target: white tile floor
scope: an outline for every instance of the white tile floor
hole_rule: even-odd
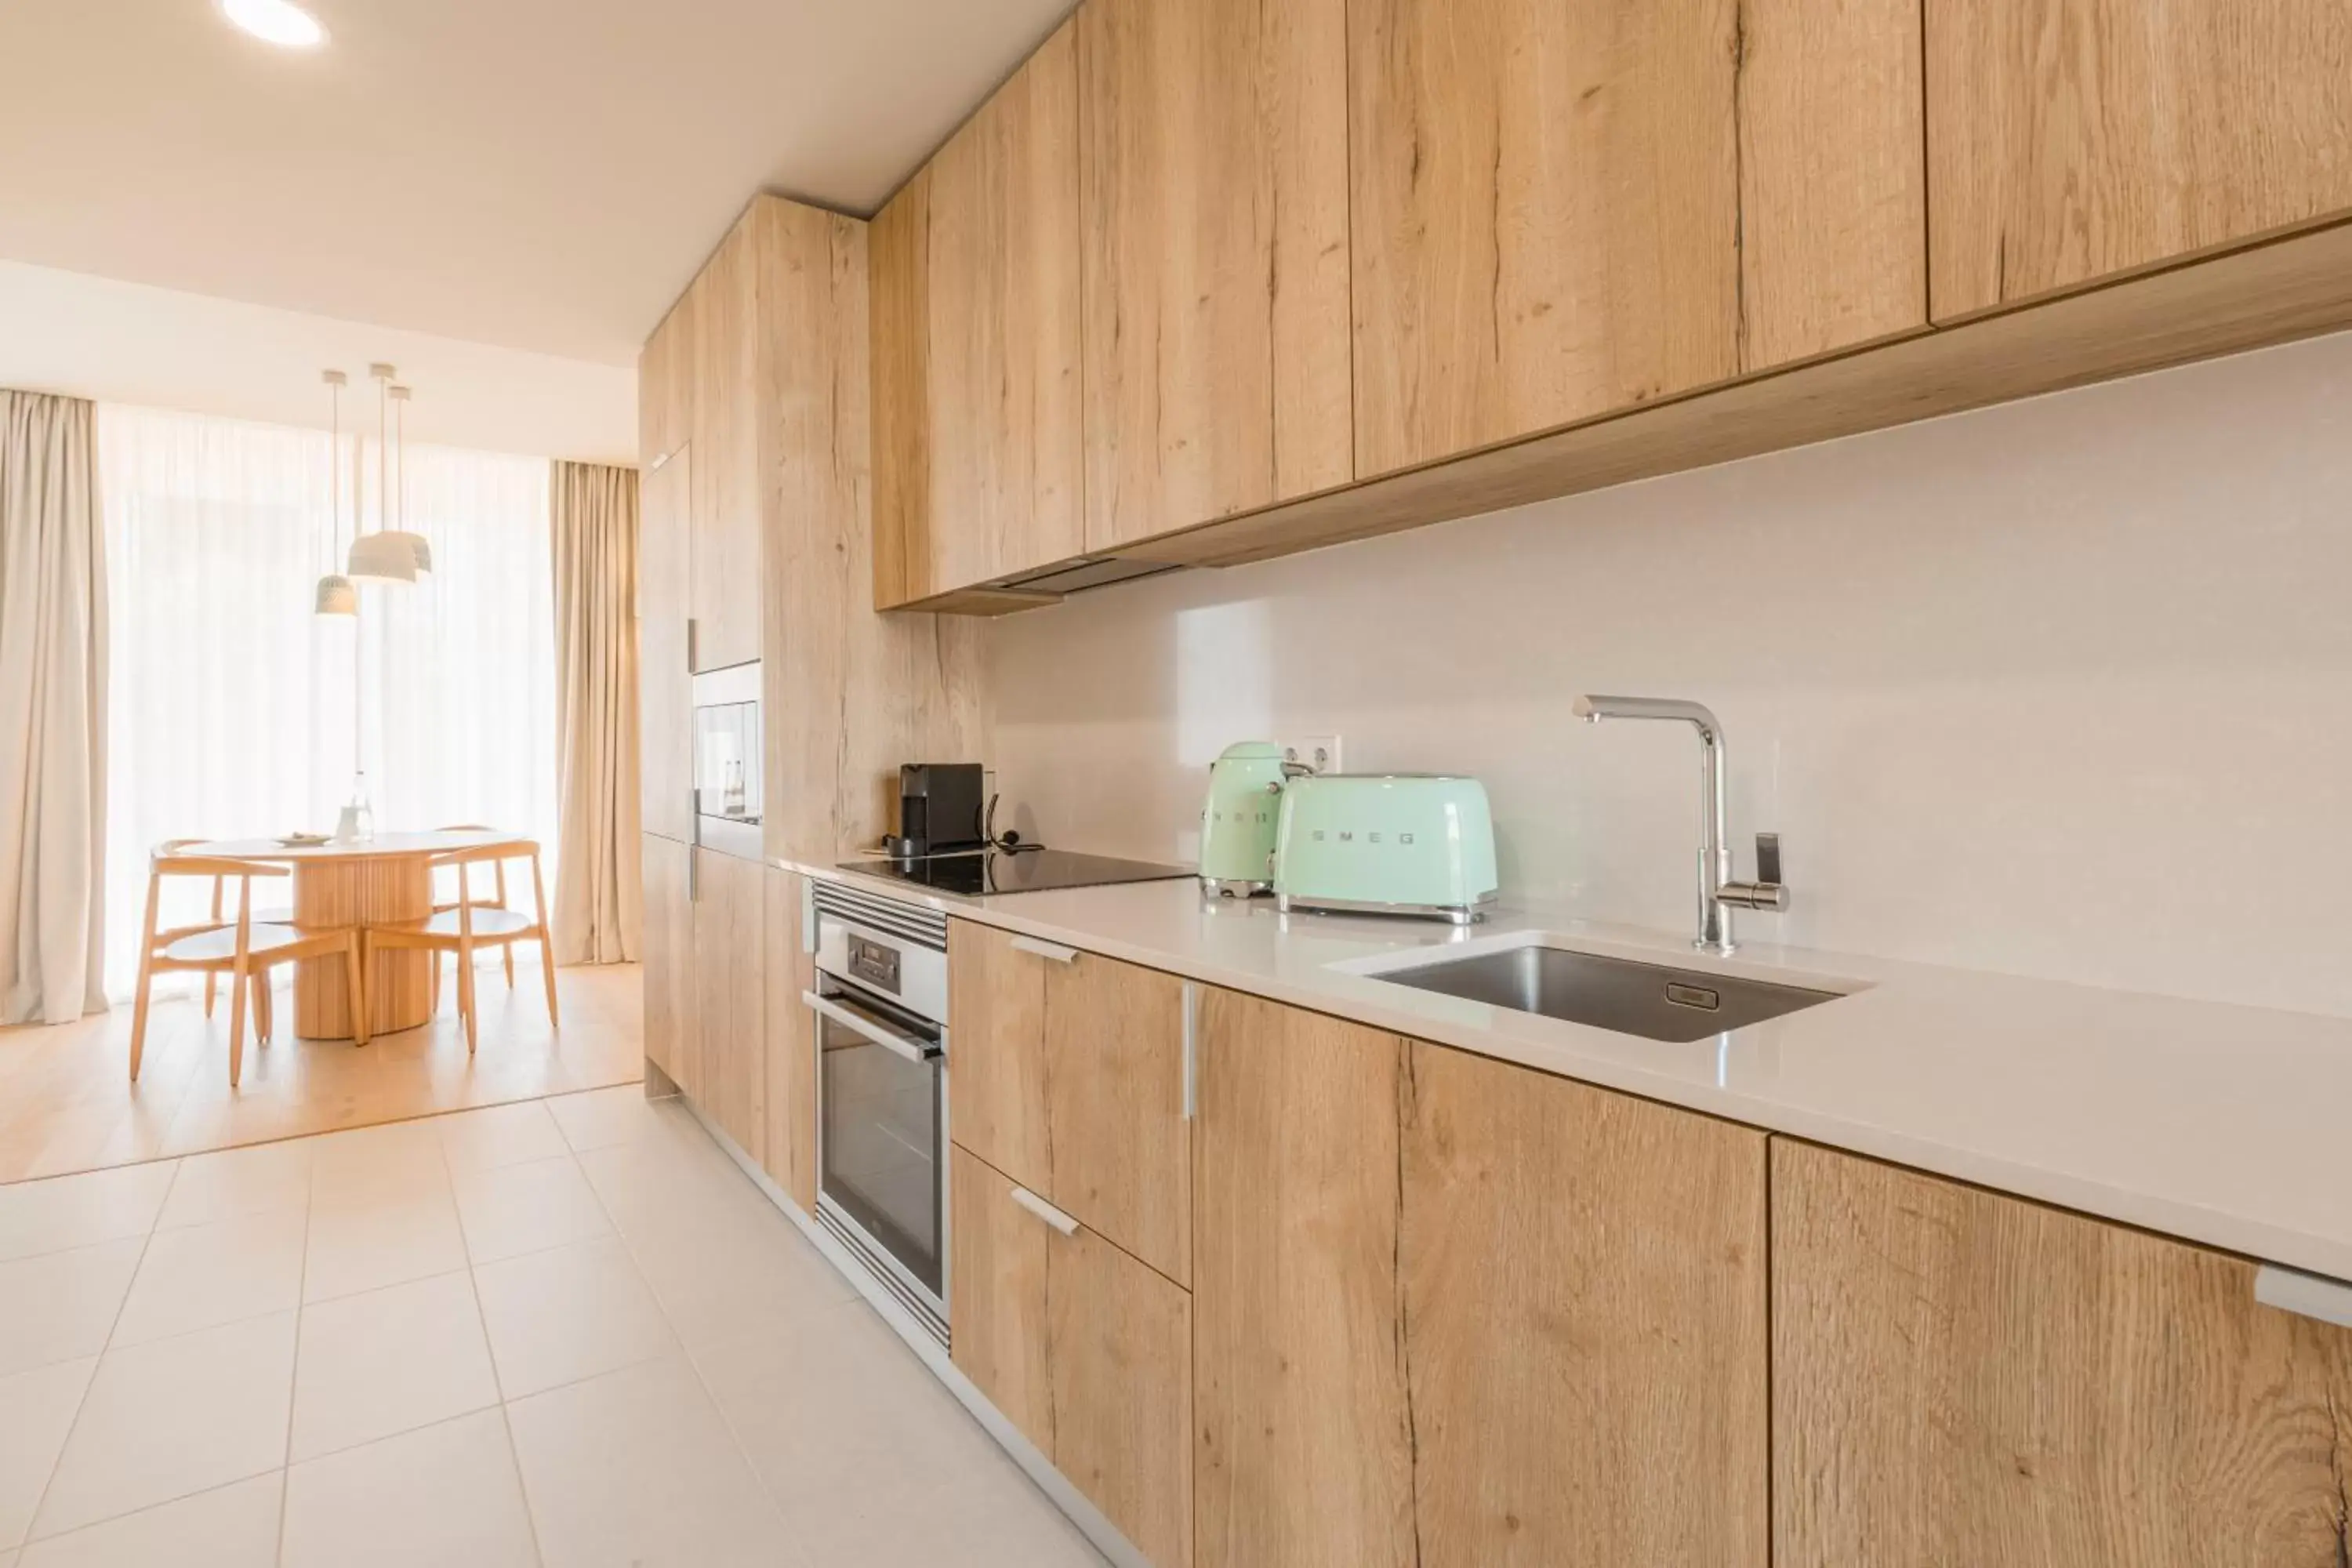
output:
[[[888,1330],[676,1104],[648,1105],[635,1086],[0,1188],[0,1568],[469,1565],[677,1564],[681,1568],[1094,1564],[1101,1560]]]

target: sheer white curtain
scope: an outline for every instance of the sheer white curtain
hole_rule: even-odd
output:
[[[134,977],[149,847],[164,838],[274,836],[296,830],[331,831],[353,784],[354,727],[379,832],[478,821],[532,833],[551,861],[556,841],[553,633],[546,460],[410,444],[406,464],[407,525],[429,538],[435,572],[415,587],[362,587],[358,619],[312,616],[313,585],[348,547],[353,479],[373,527],[378,453],[373,439],[346,437],[339,456],[325,433],[102,404],[98,443],[111,590],[107,971],[110,994],[125,995]],[[339,543],[330,541],[330,479],[341,467],[347,514]]]

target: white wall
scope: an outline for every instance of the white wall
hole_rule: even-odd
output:
[[[1108,852],[1189,857],[1207,761],[1230,740],[1339,731],[1349,770],[1453,769],[1482,776],[1496,807],[1506,898],[1542,899],[1598,918],[1686,926],[1696,826],[1696,741],[1680,727],[1576,724],[1568,705],[1580,689],[1696,698],[1716,708],[1730,739],[1733,829],[1745,875],[1756,828],[1780,830],[1796,906],[1787,917],[1742,915],[1746,935],[1816,947],[2352,1016],[2352,333],[1255,566],[1175,575],[1103,591],[996,624],[990,635],[999,787],[1049,843]]]

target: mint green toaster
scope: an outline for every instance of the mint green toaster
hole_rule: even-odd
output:
[[[1418,774],[1324,774],[1291,780],[1282,796],[1276,829],[1274,879],[1278,909],[1382,913],[1441,918],[1466,925],[1497,895],[1496,864],[1490,806],[1482,784],[1470,777]]]

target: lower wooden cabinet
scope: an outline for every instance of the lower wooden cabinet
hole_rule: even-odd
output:
[[[1247,997],[1211,990],[1202,1000],[1196,1210],[1202,1225],[1195,1300],[1200,1562],[1224,1564],[1609,1565],[1642,1563],[1750,1568],[1767,1556],[1766,1138],[1756,1131]]]
[[[1976,1564],[2047,1568],[2338,1568],[2348,1560],[2346,1496],[2352,1484],[2352,1331],[2256,1304],[2252,1263],[2096,1220],[1801,1143],[1773,1140],[1775,1563],[1779,1568],[1932,1568]]]
[[[1088,1229],[1024,1205],[1016,1184],[959,1145],[950,1152],[952,1360],[974,1384],[1154,1564],[1173,1568],[1191,1563],[1193,1504],[1191,1458],[1192,1305],[1186,1290]]]
[[[766,984],[764,1014],[766,1127],[762,1165],[772,1180],[808,1215],[814,1215],[816,1205],[815,1124],[816,1119],[815,1037],[813,1016],[801,994],[814,988],[814,956],[803,950],[802,878],[771,866],[762,872]]]
[[[757,861],[696,847],[696,872],[692,913],[695,984],[700,1043],[692,1086],[681,1085],[697,1107],[756,1163],[764,1160],[767,1114],[765,1094],[767,1052],[763,866]]]
[[[691,894],[693,848],[680,841],[648,833],[642,835],[644,1046],[646,1059],[691,1097],[698,1081],[699,1026],[694,965],[694,908]]]
[[[950,966],[954,1043],[950,1122],[958,1142],[1181,1285],[1191,1279],[1191,1128],[1184,1116],[1183,984],[1171,975],[1086,952],[1023,942],[1003,931],[951,921]]]

